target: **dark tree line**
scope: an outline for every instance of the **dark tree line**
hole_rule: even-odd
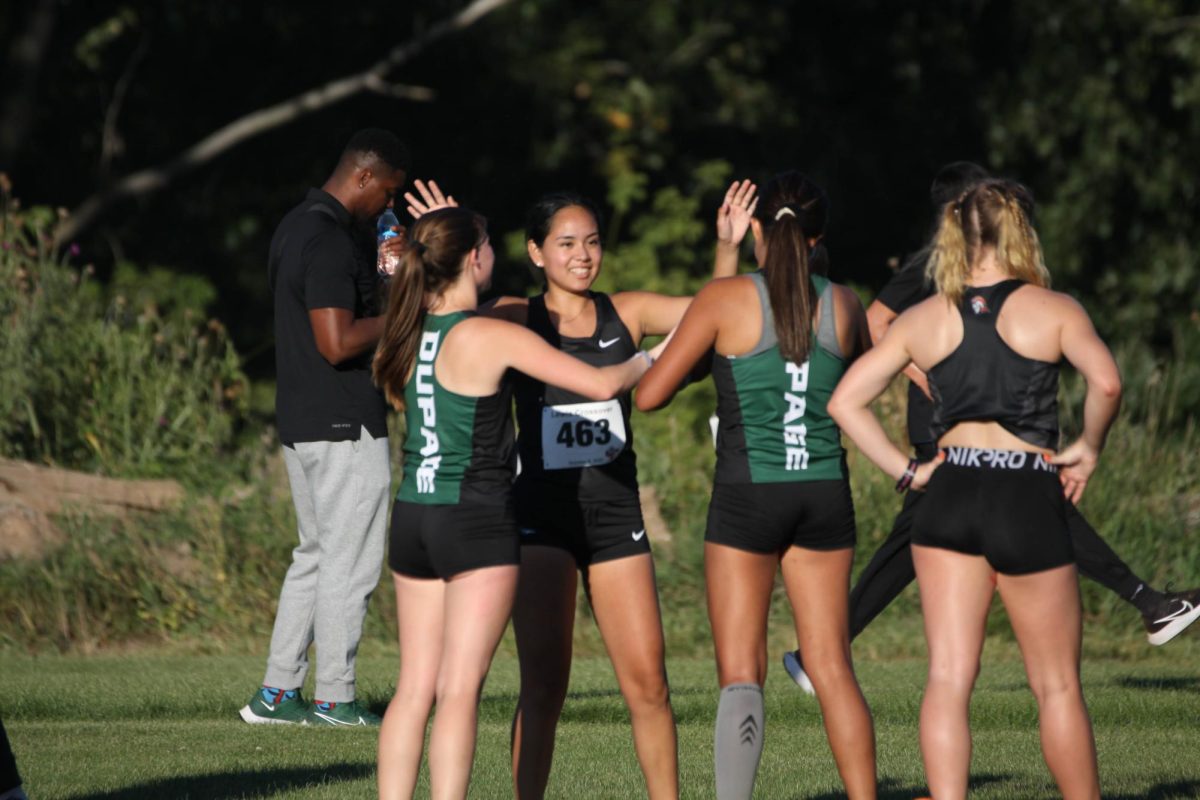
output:
[[[1039,3],[1028,0],[806,3],[616,1],[588,4],[528,0],[330,3],[29,0],[0,7],[5,76],[0,82],[0,164],[21,201],[76,210],[70,237],[105,276],[121,261],[207,277],[219,291],[212,312],[227,321],[254,374],[269,374],[269,319],[263,261],[273,224],[308,186],[322,181],[347,135],[366,124],[393,128],[411,144],[417,165],[413,177],[434,177],[489,217],[495,236],[520,230],[523,207],[542,190],[572,186],[600,198],[609,207],[608,245],[620,254],[620,280],[654,282],[666,273],[699,276],[708,270],[711,218],[724,181],[798,166],[825,184],[835,204],[828,241],[837,275],[872,288],[886,280],[889,261],[918,246],[929,227],[928,181],[939,164],[965,157],[1029,182],[1038,198],[1040,226],[1055,280],[1092,304],[1105,331],[1163,344],[1200,309],[1200,257],[1193,239],[1200,219],[1194,175],[1200,163],[1200,20],[1183,0]],[[190,149],[238,120],[267,120],[264,110],[285,109],[284,115],[215,151]],[[124,178],[158,168],[157,179],[114,197]],[[512,268],[505,289],[522,289],[526,271]],[[357,76],[362,83],[336,99],[327,93]]]

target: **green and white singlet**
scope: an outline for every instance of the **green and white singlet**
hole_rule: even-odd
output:
[[[482,397],[465,396],[448,390],[437,381],[434,365],[442,344],[454,326],[471,316],[475,312],[454,312],[439,316],[426,314],[413,372],[404,389],[406,433],[403,449],[403,477],[397,496],[399,501],[427,505],[443,505],[463,502],[501,504],[509,500],[514,469],[515,451],[511,404],[511,387],[507,376],[496,394]]]
[[[832,283],[822,276],[811,275],[811,281],[821,303],[822,314],[808,360],[798,365],[784,360],[779,351],[764,273],[758,271],[748,275],[757,288],[762,314],[762,330],[758,344],[746,355],[728,356],[714,354],[712,373],[718,396],[717,460],[714,482],[723,484],[772,483],[844,479],[847,473],[839,429],[826,410],[828,400],[848,366],[839,348],[833,310]]]

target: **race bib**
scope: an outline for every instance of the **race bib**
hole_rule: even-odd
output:
[[[546,470],[565,469],[603,465],[612,462],[626,446],[627,434],[619,400],[609,401],[547,406],[543,407],[542,432],[543,465]]]

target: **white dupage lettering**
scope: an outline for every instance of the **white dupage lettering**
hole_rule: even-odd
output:
[[[433,383],[434,361],[436,357],[440,338],[440,332],[425,332],[422,337],[419,348],[415,375],[418,405],[422,415],[422,424],[420,432],[425,442],[419,451],[423,458],[416,474],[417,484],[417,492],[421,494],[433,494],[436,488],[436,472],[440,466],[439,441],[436,429],[436,408]]]
[[[807,427],[803,420],[806,412],[806,397],[809,369],[809,363],[807,360],[801,365],[786,363],[785,367],[790,376],[790,391],[783,393],[787,406],[783,421],[784,430],[783,435],[785,451],[785,469],[791,471],[807,470],[809,460],[809,452],[807,448]]]

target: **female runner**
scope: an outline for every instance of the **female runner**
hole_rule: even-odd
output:
[[[380,798],[409,798],[414,793],[430,709],[438,706],[428,746],[432,797],[465,798],[474,751],[480,690],[495,649],[507,623],[516,589],[519,549],[511,499],[513,440],[507,372],[510,368],[566,388],[597,402],[628,392],[652,359],[640,350],[612,365],[596,368],[565,354],[523,327],[475,315],[478,293],[489,284],[494,258],[483,218],[463,208],[443,208],[425,213],[410,230],[410,246],[392,282],[383,332],[373,364],[375,380],[394,407],[405,412],[404,476],[392,513],[389,556],[396,591],[401,665],[396,692],[383,720],[379,746]]]
[[[628,393],[603,403],[591,402],[574,389],[547,386],[540,376],[530,373],[515,380],[521,468],[514,490],[521,541],[521,569],[513,618],[520,663],[521,689],[513,723],[512,756],[515,795],[522,800],[539,800],[545,794],[553,757],[555,731],[567,691],[571,665],[577,579],[579,572],[631,717],[635,747],[650,799],[678,797],[676,734],[665,668],[663,634],[650,546],[640,508]],[[636,353],[643,337],[670,333],[691,301],[647,292],[621,292],[611,296],[590,290],[603,265],[598,213],[590,201],[573,193],[552,193],[543,197],[528,211],[526,237],[530,261],[544,273],[545,291],[533,298],[500,298],[489,312],[526,326],[549,346],[595,365],[619,363]]]
[[[815,660],[811,673],[836,763],[850,798],[874,798],[876,789],[873,724],[850,663],[847,599],[856,530],[844,455],[837,428],[825,412],[825,403],[849,362],[867,346],[867,329],[861,304],[851,291],[810,272],[809,254],[823,234],[828,207],[824,192],[799,172],[785,172],[768,182],[755,206],[744,191],[732,205],[755,209],[750,220],[760,272],[715,280],[698,293],[666,350],[641,383],[635,401],[643,411],[665,406],[693,366],[715,348],[711,366],[718,396],[717,464],[705,542],[705,575],[721,691],[715,733],[717,797],[723,800],[750,798],[762,748],[767,615],[777,567],[781,566],[801,645]]]
[[[1040,244],[1023,208],[1030,206],[1027,190],[1014,182],[990,179],[974,185],[944,209],[928,268],[938,293],[900,315],[878,345],[848,372],[829,404],[830,412],[869,459],[898,479],[897,489],[928,489],[913,519],[912,548],[929,646],[929,672],[921,711],[920,738],[929,787],[937,800],[966,797],[971,749],[968,711],[993,593],[999,589],[1021,649],[1029,682],[1037,701],[1044,757],[1064,798],[1099,798],[1095,748],[1079,677],[1081,618],[1077,575],[1067,525],[1066,502],[1077,502],[1093,470],[1119,403],[1120,379],[1114,360],[1077,301],[1049,290]],[[927,374],[935,405],[933,425],[943,459],[918,466],[890,441],[867,406],[910,361]],[[1056,456],[1050,457],[1058,443],[1057,396],[1059,364],[1064,357],[1082,373],[1087,383],[1083,436]]]

